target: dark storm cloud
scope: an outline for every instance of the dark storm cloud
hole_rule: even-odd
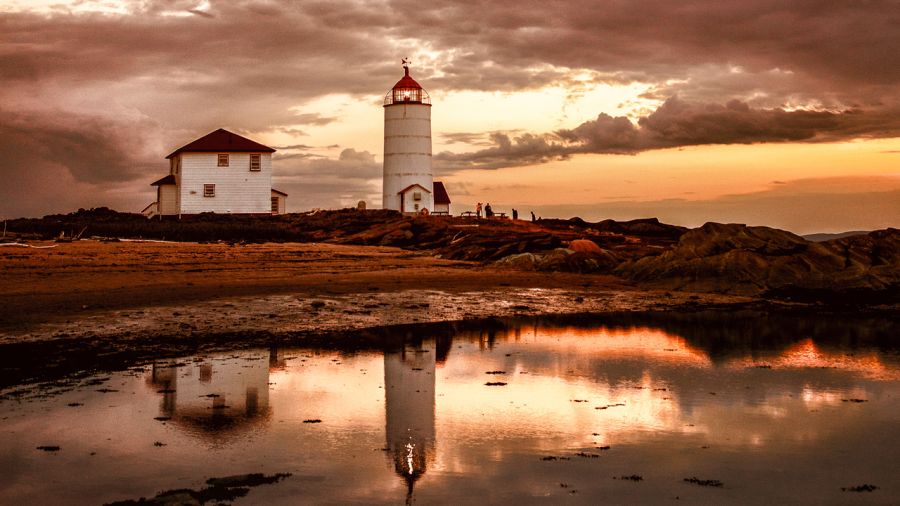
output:
[[[302,136],[295,124],[314,127],[343,119],[303,110],[303,104],[328,94],[345,94],[359,98],[382,94],[398,77],[400,56],[413,56],[423,50],[414,67],[416,78],[428,88],[440,93],[460,90],[513,91],[539,89],[550,84],[577,89],[586,83],[575,80],[568,69],[589,70],[589,81],[620,84],[639,81],[649,86],[646,97],[668,101],[636,124],[603,114],[575,128],[543,133],[495,133],[473,145],[486,148],[467,155],[446,155],[437,158],[444,167],[499,167],[568,157],[578,153],[634,153],[644,149],[706,143],[817,141],[896,135],[900,82],[900,8],[891,0],[836,2],[826,0],[637,0],[632,2],[461,0],[431,4],[408,0],[367,3],[354,1],[211,1],[209,7],[198,11],[198,1],[150,0],[129,2],[132,15],[65,14],[65,7],[55,6],[55,14],[0,12],[0,101],[10,122],[5,146],[15,147],[10,138],[33,148],[27,162],[37,178],[63,173],[95,190],[137,177],[135,168],[153,157],[134,154],[133,145],[162,145],[155,156],[164,156],[165,149],[219,127],[231,125],[236,132],[279,131]],[[16,169],[7,161],[0,162],[1,177]],[[78,146],[104,146],[103,164],[96,150]],[[24,203],[28,196],[10,195],[12,202]],[[794,106],[814,106],[813,111],[792,110]],[[59,118],[84,117],[84,124]],[[351,172],[343,166],[335,168],[340,173]]]
[[[280,158],[278,174],[273,178],[273,185],[289,194],[288,204],[290,212],[307,210],[313,208],[333,208],[355,206],[358,201],[365,200],[370,205],[381,203],[380,187],[382,172],[381,164],[375,162],[375,156],[368,152],[348,148],[341,151],[337,159],[311,157],[282,163]]]
[[[458,143],[472,145],[490,145],[490,142],[485,140],[486,135],[482,133],[454,132],[444,133],[440,134],[443,141],[448,144],[456,144]]]
[[[141,2],[140,16],[51,16],[5,13],[0,16],[0,33],[4,33],[0,64],[5,79],[119,79],[151,74],[157,77],[155,85],[209,102],[209,93],[246,98],[248,93],[300,100],[329,92],[377,94],[396,77],[396,69],[384,61],[419,48],[446,52],[433,61],[414,62],[421,80],[434,89],[517,90],[568,81],[561,67],[596,70],[600,80],[623,82],[638,80],[656,84],[654,94],[665,97],[677,92],[690,100],[695,86],[706,91],[708,99],[721,100],[758,91],[771,91],[776,102],[792,97],[816,98],[846,106],[875,104],[887,95],[895,102],[893,87],[900,79],[900,9],[893,0],[839,3],[827,1],[670,1],[598,2],[585,0],[560,2],[462,1],[434,4],[406,1],[382,3],[338,2],[215,2],[204,12],[216,18],[160,17],[159,13],[194,10],[196,2]],[[186,81],[180,72],[198,77]]]
[[[33,114],[0,110],[0,173],[5,174],[23,170],[32,171],[35,166],[56,165],[66,169],[73,179],[81,182],[94,183],[119,182],[132,180],[154,164],[153,156],[146,153],[144,141],[135,137],[134,133],[152,129],[154,125],[123,122],[112,122],[105,118],[72,114],[59,111],[52,114]]]
[[[491,132],[481,132],[477,133],[461,132],[457,132],[441,133],[440,136],[445,143],[450,144],[465,144],[473,146],[488,146],[492,145],[491,137],[495,135],[508,136],[518,131],[493,131]]]
[[[197,16],[209,18],[214,18],[215,16],[214,15],[207,12],[195,9],[187,9],[186,12]]]
[[[433,157],[436,170],[444,174],[458,170],[475,168],[482,169],[494,169],[518,165],[536,164],[543,163],[553,160],[564,160],[573,154],[573,150],[561,142],[559,138],[551,134],[539,135],[527,133],[512,138],[507,134],[495,132],[487,137],[494,146],[469,153],[460,153],[440,152]]]
[[[337,159],[325,158],[308,159],[301,164],[284,166],[283,169],[286,174],[295,175],[333,177],[343,179],[353,179],[364,181],[380,178],[382,174],[382,165],[375,161],[375,156],[367,151],[360,151],[350,148],[343,149]]]
[[[822,232],[841,232],[851,230],[870,230],[896,226],[896,216],[900,215],[900,186],[895,178],[877,177],[839,177],[781,182],[769,189],[757,192],[699,200],[669,199],[653,201],[626,200],[582,205],[557,205],[533,206],[538,215],[566,218],[578,216],[590,221],[609,218],[619,220],[652,217],[657,217],[663,222],[695,227],[709,221],[771,226],[803,234]],[[530,207],[515,203],[498,204],[498,209],[510,206],[526,209]],[[884,190],[873,191],[873,187]]]
[[[278,14],[261,13],[257,3],[227,2],[214,3],[209,12],[214,18],[159,16],[160,12],[184,10],[184,2],[153,2],[145,6],[140,15],[116,16],[94,14],[45,16],[21,13],[0,13],[0,73],[4,86],[0,96],[8,104],[17,96],[41,93],[44,100],[63,103],[98,88],[159,121],[182,128],[212,129],[223,124],[242,124],[245,128],[259,131],[281,125],[323,125],[335,119],[316,114],[290,111],[291,107],[327,93],[378,94],[396,78],[397,68],[384,66],[384,59],[396,53],[381,22],[362,30],[341,28],[341,24],[366,22],[384,16],[378,8],[350,3],[342,4],[288,3],[268,5],[279,10]],[[60,88],[46,88],[48,83],[66,85]],[[347,17],[338,22],[340,11]]]
[[[332,117],[325,117],[318,113],[306,113],[304,114],[298,114],[292,117],[292,123],[296,124],[300,124],[320,126],[326,125],[335,121],[338,118]]]
[[[272,147],[277,150],[306,150],[313,149],[313,147],[308,145],[302,144],[294,144],[296,145],[276,146]]]
[[[487,137],[493,142],[491,147],[469,153],[439,153],[434,157],[438,167],[445,171],[473,168],[492,169],[564,159],[576,154],[633,154],[647,150],[711,144],[746,144],[768,142],[822,142],[853,138],[893,137],[900,135],[900,109],[868,112],[850,110],[838,112],[772,109],[755,109],[735,99],[725,104],[691,103],[672,97],[635,124],[625,117],[615,117],[602,113],[596,118],[571,129],[561,129],[551,133],[518,135],[514,139],[503,133],[492,133]],[[469,138],[464,134],[456,134],[459,139]]]
[[[895,1],[839,2],[802,0],[791,2],[772,0],[749,2],[743,0],[697,1],[648,0],[627,2],[555,1],[528,3],[493,1],[425,5],[406,0],[392,3],[397,9],[409,12],[406,23],[412,33],[426,33],[433,46],[457,48],[456,67],[439,81],[442,85],[489,82],[495,72],[503,76],[507,69],[529,69],[549,63],[570,68],[584,68],[644,81],[662,83],[669,79],[702,79],[704,73],[737,70],[724,90],[747,92],[756,87],[759,77],[778,69],[795,87],[783,85],[779,99],[793,93],[813,93],[850,101],[857,98],[875,102],[900,80],[900,9]],[[485,60],[494,63],[490,69],[480,66]]]
[[[113,121],[101,117],[80,115],[57,111],[53,114],[33,114],[0,110],[0,174],[4,180],[0,187],[0,217],[7,218],[41,215],[60,210],[70,211],[82,207],[110,206],[129,211],[139,211],[149,200],[149,181],[166,172],[167,168],[163,160],[151,151],[160,146],[151,139],[139,137],[138,132],[154,132],[154,125],[143,122]]]
[[[278,171],[283,181],[294,181],[300,184],[310,185],[312,180],[319,179],[334,182],[340,180],[348,182],[347,184],[363,184],[367,182],[380,179],[382,175],[382,168],[380,163],[376,163],[374,155],[366,151],[358,151],[348,147],[342,151],[337,159],[318,156],[294,157],[289,156],[279,160],[279,167]]]

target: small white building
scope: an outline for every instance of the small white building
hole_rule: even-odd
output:
[[[402,213],[410,214],[422,212],[430,207],[429,203],[432,199],[430,190],[419,184],[412,184],[398,192],[400,206],[398,210]]]
[[[276,215],[281,214],[285,214],[286,210],[286,201],[288,194],[273,188],[271,191],[271,214]]]
[[[206,213],[252,215],[284,214],[287,194],[271,187],[273,149],[223,129],[219,129],[176,150],[166,157],[170,163],[170,174],[152,183],[157,189],[157,199],[143,210],[147,217],[180,217]]]

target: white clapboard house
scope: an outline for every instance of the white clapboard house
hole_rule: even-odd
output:
[[[157,189],[157,199],[142,211],[147,217],[187,217],[203,213],[254,215],[284,214],[287,194],[272,188],[272,155],[274,149],[223,129],[219,129],[176,150],[166,157],[170,163],[170,171],[168,175],[152,183]]]

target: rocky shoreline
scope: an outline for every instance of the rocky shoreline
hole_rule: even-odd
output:
[[[592,223],[577,218],[531,222],[521,220],[407,217],[392,211],[358,211],[349,209],[255,218],[206,214],[187,221],[148,221],[141,216],[98,209],[31,220],[22,219],[9,221],[10,238],[19,239],[48,239],[61,234],[123,238],[137,237],[183,241],[224,241],[230,243],[288,242],[397,247],[442,259],[469,262],[510,270],[612,275],[639,286],[657,289],[756,296],[771,299],[863,304],[900,303],[900,230],[893,228],[817,242],[810,241],[789,232],[768,227],[712,223],[694,229],[664,224],[653,218],[619,222],[608,220]]]
[[[821,316],[830,313],[895,318],[900,308],[900,231],[891,229],[815,243],[781,230],[711,223],[692,231],[649,220],[589,223],[578,220],[543,220],[539,223],[486,220],[408,218],[386,212],[361,213],[347,210],[276,218],[260,230],[281,237],[300,237],[307,242],[220,243],[90,240],[47,242],[39,232],[23,232],[20,222],[7,239],[31,247],[0,247],[0,395],[11,397],[48,392],[96,372],[131,367],[150,360],[201,352],[283,344],[333,347],[382,346],[399,336],[507,318],[543,318],[554,315],[665,314],[752,311],[759,315],[784,314]],[[218,229],[248,225],[240,218],[212,217],[205,221],[157,225],[158,231],[201,230],[213,223]],[[131,218],[114,213],[105,218],[123,231]],[[85,216],[68,216],[70,227]]]

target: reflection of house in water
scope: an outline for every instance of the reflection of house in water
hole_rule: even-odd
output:
[[[429,463],[433,462],[435,439],[435,370],[438,351],[433,340],[414,344],[408,344],[398,351],[384,352],[386,428],[387,447],[397,474],[404,478],[408,487],[407,502],[411,502],[414,484],[425,472]]]
[[[169,422],[191,434],[216,444],[222,443],[267,421],[271,414],[268,385],[270,365],[278,363],[276,351],[270,353],[270,357],[244,355],[223,360],[208,360],[185,364],[154,364],[148,382],[162,396],[159,417],[170,418]]]

